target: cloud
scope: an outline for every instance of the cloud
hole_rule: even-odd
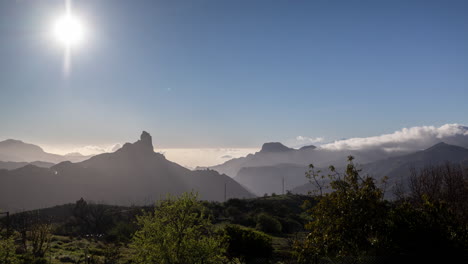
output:
[[[198,166],[212,166],[220,164],[226,162],[227,159],[242,157],[260,150],[257,148],[197,148],[199,149],[191,148],[168,148],[166,149],[158,149],[158,151],[163,152],[166,158],[169,160],[177,163],[188,168],[194,168]]]
[[[112,146],[114,147],[111,148],[111,152],[114,152],[121,148],[122,146],[122,145],[118,143]]]
[[[321,149],[336,150],[363,150],[382,149],[388,152],[397,151],[415,151],[425,149],[440,142],[459,146],[468,147],[468,127],[457,124],[446,124],[439,127],[431,126],[423,126],[407,128],[404,128],[393,133],[370,137],[360,138],[352,138],[344,140],[340,140],[320,146]]]
[[[318,137],[314,138],[302,136],[297,136],[296,139],[298,142],[317,143],[319,143],[324,141],[324,138],[322,137]]]
[[[105,153],[115,152],[123,146],[117,142],[116,144],[100,145],[71,145],[41,145],[46,152],[62,155],[74,155],[78,153],[85,156],[90,156]]]
[[[287,140],[286,139],[285,145],[286,145],[293,148],[298,148],[309,145],[321,143],[325,140],[324,137],[315,137],[299,136],[294,137],[296,138],[291,138]]]

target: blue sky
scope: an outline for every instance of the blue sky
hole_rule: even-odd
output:
[[[35,143],[52,144],[101,144],[136,140],[142,130],[149,130],[157,147],[254,147],[268,141],[285,141],[297,136],[324,137],[327,141],[346,137],[369,136],[392,132],[403,127],[452,123],[468,124],[468,1],[273,1],[245,0],[237,1],[117,0],[73,1],[73,11],[86,25],[87,37],[84,44],[73,50],[71,71],[67,78],[62,74],[63,50],[50,35],[52,23],[64,10],[63,1],[0,1],[0,139],[15,138]]]

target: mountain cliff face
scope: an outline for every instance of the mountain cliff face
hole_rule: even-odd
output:
[[[251,193],[229,177],[210,170],[200,171],[191,171],[175,163],[166,160],[164,156],[153,151],[152,138],[146,131],[142,133],[140,140],[132,144],[128,143],[115,152],[98,155],[79,163],[63,162],[48,169],[29,165],[19,169],[10,171],[0,171],[0,186],[9,186],[0,193],[0,209],[14,211],[46,207],[75,201],[81,198],[113,204],[125,205],[138,204],[148,204],[164,197],[168,194],[177,195],[189,191],[197,191],[202,199],[220,201],[224,200],[224,190],[226,185],[226,198],[254,197]]]

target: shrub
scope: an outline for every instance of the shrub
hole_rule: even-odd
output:
[[[236,225],[227,225],[224,230],[228,241],[228,253],[229,257],[234,258],[238,258],[243,259],[247,261],[259,258],[270,258],[272,254],[273,250],[272,245],[272,241],[271,237],[259,231],[244,227]]]
[[[201,202],[197,200],[197,195],[192,193],[187,193],[177,198],[170,197],[165,201],[161,201],[155,209],[153,214],[147,213],[136,218],[141,229],[135,233],[131,246],[134,252],[133,256],[136,263],[171,263],[175,264],[194,263],[215,264],[224,262],[225,245],[222,237],[215,234],[212,224],[204,212],[206,209]]]
[[[281,233],[282,229],[282,226],[280,222],[274,217],[266,213],[261,213],[257,216],[257,220],[256,229],[267,233],[276,234]]]

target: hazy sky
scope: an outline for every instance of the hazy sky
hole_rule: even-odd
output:
[[[468,124],[468,1],[389,0],[355,1],[296,1],[148,0],[101,0],[73,1],[73,10],[86,26],[86,37],[84,43],[72,51],[71,71],[67,78],[62,74],[63,49],[51,35],[53,21],[64,12],[63,1],[19,0],[0,0],[0,139],[15,138],[38,144],[101,144],[135,141],[143,129],[151,132],[155,147],[171,148],[198,147],[257,147],[267,141],[285,141],[299,137],[321,138],[325,141],[346,137],[378,135],[395,131],[403,127],[452,123]]]

